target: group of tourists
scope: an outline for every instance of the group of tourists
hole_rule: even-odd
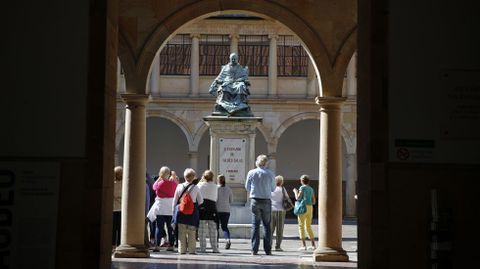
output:
[[[196,254],[196,240],[200,241],[200,253],[206,252],[207,242],[208,237],[213,253],[219,253],[218,240],[218,228],[222,228],[226,241],[225,248],[229,249],[231,245],[228,223],[230,215],[230,206],[233,201],[233,192],[225,183],[225,178],[222,174],[217,177],[219,185],[215,183],[213,171],[209,170],[204,172],[200,180],[196,180],[196,172],[191,168],[186,168],[183,175],[185,180],[182,184],[173,174],[168,167],[164,166],[160,170],[158,178],[153,185],[156,196],[155,201],[147,215],[147,219],[156,225],[150,226],[150,232],[155,232],[153,252],[163,248],[172,252],[176,246],[180,254]]]
[[[313,214],[313,205],[316,202],[313,188],[309,186],[309,179],[308,175],[301,175],[300,180],[302,185],[299,189],[293,188],[296,201],[294,206],[288,206],[292,203],[283,185],[284,181],[283,177],[279,175],[275,177],[272,171],[266,168],[268,160],[267,155],[259,155],[256,160],[256,164],[257,168],[253,169],[248,172],[245,186],[251,200],[252,220],[252,230],[251,245],[252,255],[258,255],[260,240],[260,224],[261,222],[265,230],[263,243],[263,247],[266,255],[272,255],[273,235],[275,231],[275,251],[284,251],[281,247],[286,211],[294,208],[294,214],[297,215],[299,234],[302,244],[299,251],[315,249],[315,243],[314,234],[311,226]],[[305,242],[306,236],[305,231],[307,232],[312,245],[307,247]]]
[[[196,176],[196,172],[191,168],[185,169],[183,183],[178,177],[168,166],[162,166],[153,184],[147,184],[147,188],[151,188],[155,198],[146,216],[148,223],[147,231],[150,235],[150,244],[154,252],[162,249],[173,251],[177,248],[179,254],[197,254],[197,240],[200,244],[199,253],[205,253],[207,248],[207,237],[213,253],[220,253],[219,246],[219,230],[222,229],[225,240],[225,249],[231,249],[231,239],[228,227],[231,205],[233,201],[233,193],[231,189],[225,182],[225,176],[221,175],[215,176],[211,170],[205,170],[199,181]],[[258,255],[260,243],[260,224],[264,226],[263,248],[266,255],[271,255],[273,246],[273,236],[275,232],[275,244],[274,251],[283,251],[281,246],[283,234],[286,212],[292,209],[297,216],[299,233],[302,244],[299,250],[310,250],[315,248],[315,242],[312,227],[313,205],[316,201],[313,188],[309,186],[309,178],[306,174],[300,177],[301,187],[293,190],[296,202],[294,207],[283,184],[285,179],[280,175],[276,176],[266,167],[268,160],[267,155],[259,155],[256,160],[256,168],[249,171],[246,178],[245,188],[250,199],[252,216],[251,251],[252,255]],[[119,218],[119,200],[118,182],[121,182],[121,167],[115,167],[115,173],[113,246],[118,245],[120,231]],[[306,233],[311,241],[311,246],[307,247],[306,242]]]

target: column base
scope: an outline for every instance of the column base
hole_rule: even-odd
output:
[[[326,261],[345,262],[349,261],[349,258],[345,250],[341,249],[336,249],[325,247],[318,247],[313,253],[313,257],[316,262],[322,261]]]
[[[144,245],[119,245],[115,250],[113,254],[114,259],[115,258],[146,258],[150,257],[150,253],[148,248]]]

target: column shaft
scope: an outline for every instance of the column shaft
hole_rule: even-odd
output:
[[[319,240],[317,249],[314,253],[314,257],[316,261],[348,261],[348,257],[342,247],[342,164],[341,137],[341,106],[346,98],[325,97],[323,98],[317,98],[317,102],[320,106],[320,154],[318,202],[318,236]]]
[[[230,53],[237,53],[238,56],[238,41],[239,37],[238,34],[231,34],[230,37],[231,41],[230,42]]]
[[[126,103],[125,133],[122,196],[121,242],[121,245],[115,250],[114,257],[148,257],[149,253],[148,249],[145,245],[144,237],[145,225],[145,193],[146,153],[146,116],[145,105],[148,99],[148,95],[132,94],[124,94],[122,96]]]
[[[275,35],[271,35],[270,37],[269,35],[270,40],[269,49],[269,56],[268,77],[268,93],[269,97],[277,97],[277,43],[277,38],[279,38]]]
[[[356,191],[357,169],[356,160],[356,154],[349,154],[347,157],[347,172],[346,195],[346,217],[356,217],[356,201],[355,197]]]
[[[191,92],[190,97],[198,97],[199,95],[199,39],[200,35],[196,34],[195,34],[191,36],[192,38],[191,62],[190,86]]]
[[[196,171],[199,176],[203,171],[197,171],[198,165],[198,152],[196,152],[190,151],[188,154],[190,161],[190,167]]]
[[[268,167],[275,175],[276,173],[276,153],[272,153],[268,154],[269,161],[268,162]]]

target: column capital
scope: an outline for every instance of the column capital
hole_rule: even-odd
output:
[[[341,109],[339,108],[343,105],[347,98],[345,97],[321,97],[317,96],[316,98],[315,96],[315,103],[321,107],[321,109]]]
[[[269,160],[270,159],[276,159],[277,155],[277,153],[275,152],[271,152],[267,154]]]
[[[239,34],[237,33],[232,33],[234,34],[229,34],[229,38],[231,39],[235,39],[233,38],[238,39],[239,39]]]
[[[188,154],[188,156],[194,156],[192,157],[197,156],[198,156],[198,151],[190,151],[186,154]]]
[[[143,106],[147,103],[148,103],[150,96],[149,94],[132,94],[128,93],[126,94],[121,94],[121,97],[123,100],[127,105],[127,106],[132,105]]]
[[[191,39],[196,38],[200,38],[201,36],[201,34],[199,33],[191,33],[190,36],[190,38],[193,38]]]
[[[278,39],[279,35],[277,34],[269,34],[268,37],[270,39]]]

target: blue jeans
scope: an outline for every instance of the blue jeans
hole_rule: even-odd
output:
[[[230,240],[230,232],[228,228],[228,224],[230,215],[230,213],[226,212],[218,212],[219,221],[222,229],[224,233],[224,238]]]
[[[253,214],[252,219],[252,236],[251,240],[252,250],[255,254],[258,252],[260,240],[260,222],[262,222],[264,230],[264,240],[263,245],[265,253],[271,253],[271,200],[269,199],[251,199],[251,209]]]
[[[157,224],[156,233],[156,246],[159,246],[162,238],[163,237],[165,236],[165,232],[164,227],[166,223],[167,228],[168,240],[171,246],[173,246],[175,239],[174,241],[173,229],[171,225],[172,217],[173,216],[163,215],[157,215],[156,224]]]

